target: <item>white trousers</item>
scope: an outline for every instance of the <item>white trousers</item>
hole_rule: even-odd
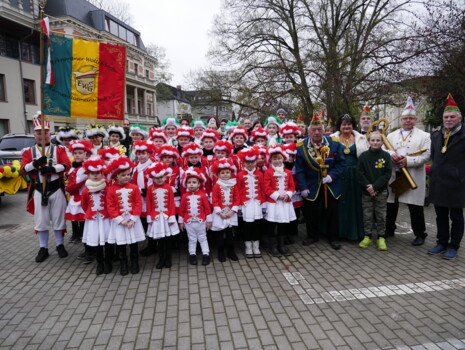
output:
[[[201,247],[202,253],[204,255],[209,255],[209,247],[207,239],[206,228],[206,222],[203,223],[186,223],[185,225],[188,237],[189,244],[188,242],[189,255],[195,255],[196,251],[197,241],[198,241]]]
[[[66,210],[67,204],[65,196],[62,190],[59,189],[48,198],[48,206],[42,206],[42,194],[38,191],[34,191],[34,215],[35,225],[34,229],[37,231],[47,231],[51,229],[56,230],[62,230],[66,229],[66,223],[64,216]]]

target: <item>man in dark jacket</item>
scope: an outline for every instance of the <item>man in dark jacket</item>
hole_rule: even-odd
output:
[[[430,189],[429,196],[430,202],[434,204],[437,217],[437,245],[428,251],[429,254],[441,254],[444,259],[452,259],[456,257],[464,231],[464,223],[463,208],[465,208],[465,127],[462,121],[461,112],[450,94],[443,115],[443,127],[432,135],[431,154],[433,164],[430,170]],[[449,228],[449,217],[452,223]]]

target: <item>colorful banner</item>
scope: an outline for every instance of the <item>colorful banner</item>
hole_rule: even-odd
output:
[[[44,113],[48,115],[81,118],[108,119],[120,120],[124,119],[124,102],[126,51],[125,47],[77,39],[72,39],[51,35],[50,39],[51,47],[51,61],[55,85],[44,85]]]

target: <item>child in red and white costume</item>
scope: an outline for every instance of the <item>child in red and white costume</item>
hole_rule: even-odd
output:
[[[121,157],[121,155],[120,151],[116,148],[110,147],[112,148],[108,148],[102,149],[98,152],[98,157],[104,161],[105,166],[108,166],[111,162],[112,161],[120,157]]]
[[[74,140],[68,145],[68,149],[74,160],[71,168],[68,173],[68,180],[65,190],[69,195],[69,199],[65,214],[65,219],[72,222],[72,236],[69,243],[77,243],[81,242],[84,228],[84,215],[85,213],[81,205],[81,194],[85,187],[85,181],[88,179],[81,164],[87,159],[92,156],[93,150],[93,146],[91,142],[83,140]]]
[[[154,148],[157,149],[164,145],[168,143],[168,137],[163,129],[159,128],[153,128],[149,130],[149,141],[153,143]]]
[[[242,151],[238,154],[242,161],[243,169],[237,176],[237,184],[240,195],[241,211],[243,223],[243,228],[245,243],[245,254],[247,258],[261,257],[261,253],[259,248],[260,234],[263,229],[263,215],[266,210],[266,202],[263,187],[264,183],[263,178],[263,172],[257,169],[256,164],[259,156],[259,152],[257,148],[253,147]]]
[[[290,122],[285,124],[280,128],[280,134],[282,135],[283,143],[285,144],[289,144],[296,143],[298,138],[301,134],[301,130],[294,122]]]
[[[254,129],[251,133],[250,140],[254,145],[262,146],[265,146],[268,141],[269,137],[268,136],[268,131],[260,127],[256,128],[258,129]]]
[[[238,126],[233,128],[229,136],[229,141],[232,143],[233,147],[233,154],[236,154],[243,149],[247,148],[246,141],[247,141],[249,136],[247,131],[244,127],[240,126]]]
[[[291,229],[287,232],[287,239],[288,243],[293,244],[294,242],[294,237],[298,235],[298,220],[301,210],[300,208],[304,205],[303,199],[298,188],[295,173],[295,163],[297,151],[296,143],[290,143],[283,146],[288,157],[284,163],[284,167],[292,172],[295,185],[295,191],[291,198],[295,213],[296,217],[296,220],[290,222]]]
[[[233,234],[232,229],[233,226],[238,226],[238,220],[237,213],[239,209],[240,201],[240,196],[235,176],[236,174],[236,168],[231,159],[224,159],[215,162],[212,167],[212,172],[217,176],[218,180],[214,185],[212,191],[212,204],[213,208],[212,219],[212,231],[216,231],[216,236],[218,248],[218,260],[222,262],[226,261],[225,251],[225,244],[227,249],[227,257],[236,262],[238,258],[234,250]]]
[[[268,223],[268,233],[270,240],[270,250],[272,255],[286,255],[290,252],[284,245],[284,241],[286,232],[289,228],[289,223],[296,219],[294,210],[291,199],[295,189],[294,181],[291,171],[285,169],[283,163],[287,156],[282,145],[277,145],[268,147],[268,154],[270,166],[264,173],[264,189],[267,201],[267,209],[266,220]],[[278,232],[276,237],[275,231],[276,227]]]
[[[257,169],[259,169],[264,175],[264,173],[268,168],[267,158],[268,148],[267,146],[254,146],[254,147],[259,153],[259,155],[257,159],[257,165],[256,163]]]
[[[185,160],[185,164],[180,170],[180,174],[182,179],[185,171],[190,168],[195,168],[203,174],[206,180],[202,184],[203,188],[209,197],[211,193],[212,184],[210,179],[208,167],[204,163],[206,162],[203,158],[203,152],[201,148],[198,144],[191,142],[183,148],[182,156]],[[186,188],[184,186],[181,182],[180,192],[182,194],[186,192]]]
[[[176,131],[177,149],[180,155],[182,153],[184,146],[188,145],[194,137],[194,131],[191,127],[187,126],[182,126]],[[181,168],[185,166],[187,161],[184,157],[180,157],[176,160],[178,165]]]
[[[120,272],[122,276],[128,274],[128,267],[126,251],[126,245],[130,245],[131,257],[131,273],[135,274],[139,272],[138,253],[138,247],[137,242],[145,240],[145,235],[143,227],[139,217],[142,211],[142,203],[141,194],[138,186],[130,182],[130,174],[134,164],[126,157],[121,157],[112,161],[108,167],[107,171],[111,178],[116,181],[107,189],[107,205],[110,218],[112,219],[111,228],[108,238],[108,243],[116,243],[120,261]]]
[[[106,242],[111,228],[111,221],[107,210],[106,199],[106,181],[104,173],[105,169],[104,162],[99,159],[85,161],[82,168],[88,177],[85,184],[86,188],[83,190],[81,203],[85,213],[85,223],[82,242],[88,247],[87,250],[91,250],[91,254],[96,256],[97,263],[96,274],[101,275],[102,273],[109,274],[112,270],[112,262],[114,247]],[[105,258],[104,255],[104,246],[105,248]]]
[[[201,188],[202,183],[206,181],[205,175],[196,168],[189,168],[184,173],[182,179],[183,186],[188,191],[183,194],[179,211],[179,226],[181,230],[186,230],[189,242],[189,262],[193,265],[197,264],[196,250],[197,242],[199,242],[203,256],[202,265],[208,265],[210,262],[210,252],[206,233],[211,227],[212,219],[211,210],[207,195]]]
[[[216,130],[208,129],[206,130],[205,130],[200,138],[200,140],[203,150],[203,156],[207,163],[207,166],[210,168],[213,164],[215,160],[215,156],[214,149],[215,143],[220,139],[220,135],[219,134]]]
[[[163,163],[167,164],[171,171],[170,172],[166,179],[167,183],[171,186],[173,191],[176,209],[177,214],[180,203],[181,198],[180,191],[180,169],[177,165],[176,161],[180,156],[178,150],[173,146],[165,145],[160,148],[157,152],[158,156]]]
[[[165,267],[169,268],[172,266],[171,259],[171,237],[179,233],[179,228],[176,219],[173,190],[166,180],[170,174],[171,170],[168,165],[162,162],[158,162],[151,165],[147,172],[147,176],[150,177],[153,183],[149,186],[147,194],[147,220],[149,224],[146,236],[152,239],[158,240],[159,260],[156,265],[157,270]]]
[[[155,145],[151,142],[147,141],[136,141],[133,145],[132,149],[136,156],[138,160],[134,169],[132,176],[132,183],[137,185],[141,192],[142,202],[142,206],[141,221],[145,232],[147,229],[146,210],[146,195],[148,187],[148,180],[147,173],[148,169],[153,163],[152,159],[151,159],[156,151]]]
[[[230,158],[233,162],[236,167],[236,169],[239,169],[240,163],[240,161],[238,157],[232,153],[233,151],[233,145],[228,141],[224,140],[220,140],[215,143],[215,145],[213,149],[215,154],[215,161]],[[217,182],[217,176],[214,174],[210,172],[211,180],[213,184]]]

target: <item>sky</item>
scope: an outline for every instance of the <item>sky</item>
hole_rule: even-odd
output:
[[[206,57],[211,39],[208,34],[212,27],[214,16],[220,13],[221,0],[138,0],[136,1],[128,1],[133,20],[131,26],[141,33],[142,40],[146,46],[150,43],[154,43],[166,49],[166,55],[170,65],[169,71],[174,75],[170,83],[173,86],[186,84],[185,76],[190,72],[208,66]]]

